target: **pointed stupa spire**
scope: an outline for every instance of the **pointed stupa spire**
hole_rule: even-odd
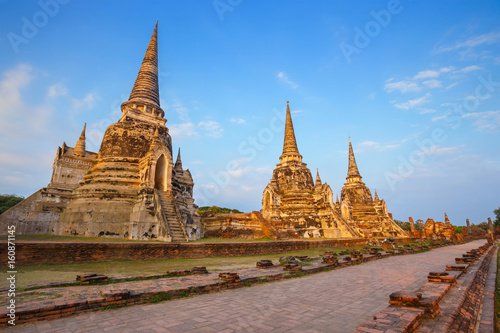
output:
[[[154,107],[160,108],[158,77],[158,60],[157,37],[157,33],[158,21],[157,21],[145,55],[141,66],[131,93],[129,99],[130,102],[140,102],[148,104]]]
[[[347,178],[353,177],[357,177],[361,178],[360,174],[357,167],[355,158],[350,138],[349,136],[349,156],[348,173]]]
[[[316,186],[321,185],[322,185],[322,183],[319,173],[319,169],[317,168],[316,183],[315,182]]]
[[[302,162],[302,155],[299,153],[296,141],[290,109],[289,105],[289,101],[287,101],[286,121],[285,128],[284,140],[283,151],[282,155],[280,157],[280,162],[295,161]]]
[[[444,213],[445,217],[445,222],[446,224],[450,224],[450,222],[446,212]]]
[[[375,192],[374,201],[379,201],[379,198],[376,189]]]
[[[79,139],[76,144],[74,150],[75,155],[80,156],[85,156],[86,154],[86,139],[85,135],[86,129],[86,123],[85,123]]]
[[[174,167],[177,168],[181,168],[182,170],[182,164],[181,157],[180,148],[179,146],[178,153],[175,165]]]
[[[339,205],[340,203],[339,202],[338,193],[336,196],[336,204]]]
[[[284,142],[283,153],[299,153],[294,132],[293,124],[291,116],[291,114],[289,106],[289,101],[287,101],[286,121],[285,130]]]

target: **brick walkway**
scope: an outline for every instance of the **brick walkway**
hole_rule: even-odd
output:
[[[430,271],[441,271],[446,264],[454,263],[454,258],[460,256],[468,250],[481,246],[485,241],[479,240],[465,244],[445,247],[414,255],[397,256],[319,274],[246,288],[147,305],[135,306],[113,311],[94,312],[7,330],[15,332],[169,332],[352,332],[359,326],[388,305],[389,294],[398,290],[413,290],[424,284]]]

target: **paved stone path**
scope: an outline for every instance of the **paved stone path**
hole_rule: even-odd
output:
[[[442,271],[447,264],[454,263],[454,259],[469,250],[483,245],[486,240],[478,240],[465,244],[445,247],[418,254],[391,257],[341,269],[309,276],[213,294],[209,294],[155,304],[135,306],[112,311],[95,312],[6,330],[14,332],[209,332],[338,332],[350,332],[387,306],[390,293],[403,289],[414,290],[424,284],[430,271]]]

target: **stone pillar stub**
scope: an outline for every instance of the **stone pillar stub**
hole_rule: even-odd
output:
[[[415,225],[413,220],[412,217],[409,217],[409,221],[411,228],[412,233],[415,232]]]

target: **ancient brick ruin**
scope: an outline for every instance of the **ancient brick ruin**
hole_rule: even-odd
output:
[[[287,103],[286,120],[283,151],[270,183],[265,188],[263,198],[262,215],[278,228],[282,230],[291,229],[295,230],[305,237],[325,237],[329,238],[352,237],[359,236],[345,221],[334,207],[332,190],[328,184],[322,183],[318,173],[315,184],[311,172],[306,164],[302,162],[302,157],[298,149],[288,102]]]
[[[445,222],[435,222],[432,218],[428,218],[423,227],[423,231],[422,238],[433,239],[447,239],[453,241],[457,240],[463,237],[462,235],[456,233],[454,226],[450,222],[446,213],[445,214]]]
[[[353,237],[407,237],[406,233],[392,220],[384,200],[380,200],[376,194],[374,200],[370,191],[361,180],[350,141],[349,142],[349,163],[347,181],[341,192],[341,201],[333,202],[333,192],[328,184],[322,182],[318,170],[315,183],[310,170],[302,160],[302,156],[298,150],[289,106],[287,101],[287,109],[283,152],[270,182],[266,187],[263,194],[262,209],[262,215],[281,231],[293,230],[300,233],[304,237],[348,238]]]
[[[157,25],[152,36],[129,99],[121,105],[122,115],[118,122],[109,126],[106,131],[98,154],[85,150],[85,127],[74,149],[64,143],[57,152],[50,184],[0,216],[0,224],[17,224],[17,233],[51,233],[63,235],[102,236],[136,239],[156,239],[175,242],[181,242],[202,237],[203,231],[193,196],[194,183],[190,171],[183,169],[179,150],[176,164],[173,163],[172,142],[160,104],[158,79]]]
[[[350,225],[356,229],[360,234],[366,237],[407,237],[407,234],[393,221],[392,216],[388,211],[385,201],[380,199],[375,190],[375,197],[373,198],[369,189],[363,182],[357,166],[351,142],[349,137],[349,156],[348,173],[346,179],[347,180],[342,189],[341,194],[341,201],[335,205],[342,213],[342,215]]]

